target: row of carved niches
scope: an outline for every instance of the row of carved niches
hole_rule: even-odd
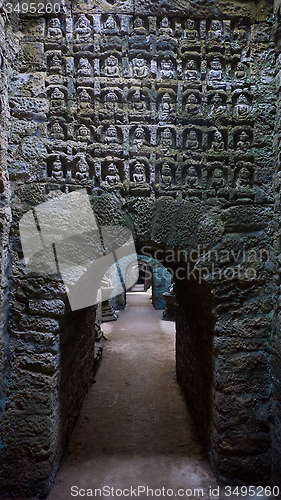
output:
[[[208,155],[217,155],[223,157],[227,154],[248,156],[252,154],[253,142],[253,129],[248,125],[216,128],[215,126],[211,127],[187,125],[186,127],[166,126],[146,126],[141,123],[129,126],[119,126],[112,123],[95,127],[89,124],[74,122],[69,124],[64,121],[55,120],[48,125],[51,148],[65,148],[71,144],[80,143],[96,156],[102,152],[113,151],[122,155],[130,150],[134,152],[159,149],[163,155],[174,155],[177,149],[187,155],[191,155],[204,152]]]
[[[249,43],[250,35],[249,27],[244,25],[241,21],[214,20],[210,21],[204,21],[174,17],[137,16],[110,14],[82,14],[71,20],[58,17],[53,17],[48,21],[46,31],[46,46],[59,46],[67,36],[71,35],[75,46],[90,46],[101,41],[101,48],[106,50],[112,47],[113,43],[117,41],[117,46],[122,46],[124,38],[129,45],[129,50],[147,50],[170,51],[174,52],[178,50],[184,52],[191,49],[200,52],[203,43],[207,52],[231,50],[232,55],[240,55],[247,52]],[[129,39],[125,38],[129,35]]]
[[[63,85],[48,85],[47,94],[50,100],[50,109],[51,115],[59,116],[74,115],[80,118],[86,117],[95,123],[112,122],[123,124],[142,121],[148,123],[166,124],[216,122],[226,123],[227,121],[236,122],[253,122],[255,114],[255,109],[253,95],[246,89],[235,89],[231,92],[226,92],[214,90],[204,93],[198,90],[181,88],[179,93],[170,88],[166,89],[160,88],[157,92],[137,87],[123,89],[116,87],[109,88],[107,84],[103,89],[88,87],[78,87],[77,94],[73,95],[72,99],[68,99],[68,89]]]
[[[61,75],[70,75],[76,77],[81,84],[94,83],[94,78],[99,76],[114,79],[127,78],[136,79],[181,80],[188,85],[200,89],[201,81],[206,81],[209,87],[221,88],[225,89],[230,83],[235,82],[237,87],[250,84],[250,72],[248,60],[226,58],[224,55],[212,53],[203,58],[199,53],[188,52],[180,57],[166,52],[157,54],[137,52],[133,54],[125,55],[117,51],[118,45],[100,55],[96,52],[82,51],[77,52],[74,57],[70,56],[63,56],[61,50],[46,50],[46,58],[49,73],[54,81],[61,81]]]
[[[70,165],[64,155],[51,155],[48,159],[48,169],[47,176],[50,181],[60,184],[68,184],[83,183],[92,187],[99,187],[103,190],[124,195],[129,194],[139,196],[151,195],[155,196],[170,195],[175,197],[182,193],[184,197],[195,197],[201,200],[206,200],[214,198],[231,201],[253,202],[266,196],[262,189],[255,183],[254,166],[251,162],[243,161],[238,161],[232,171],[225,163],[213,161],[204,166],[195,161],[183,163],[180,167],[171,159],[159,159],[154,170],[146,157],[132,159],[128,162],[124,162],[119,158],[109,157],[90,166],[84,153],[79,153],[72,160]]]

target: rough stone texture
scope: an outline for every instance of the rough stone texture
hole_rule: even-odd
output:
[[[275,312],[273,325],[272,340],[271,346],[272,350],[271,362],[272,384],[272,411],[273,421],[272,444],[272,477],[274,484],[279,485],[281,481],[281,466],[280,462],[281,452],[281,428],[280,424],[281,416],[281,375],[280,370],[281,348],[280,323],[280,307],[281,303],[280,296],[281,291],[280,284],[280,252],[281,250],[280,241],[280,170],[281,166],[280,161],[280,87],[281,83],[280,79],[281,63],[280,57],[281,49],[281,23],[280,0],[275,0],[274,4],[275,16],[275,22],[274,31],[277,50],[276,71],[276,87],[278,99],[277,104],[276,122],[274,143],[275,149],[275,172],[274,177],[275,199],[274,237],[275,249],[275,283],[276,287],[275,292]]]
[[[209,454],[211,462],[221,481],[237,483],[267,483],[270,476],[270,328],[273,310],[272,293],[273,194],[272,181],[274,152],[272,147],[275,107],[273,19],[270,2],[196,1],[153,2],[136,0],[109,4],[102,0],[98,3],[67,2],[60,16],[13,17],[4,34],[4,22],[0,23],[1,40],[11,40],[11,26],[16,49],[6,50],[13,68],[6,72],[0,67],[3,109],[0,121],[4,139],[0,150],[7,150],[6,129],[10,128],[8,161],[12,198],[9,203],[5,159],[1,164],[3,171],[3,238],[1,300],[4,343],[0,348],[3,376],[1,388],[2,430],[1,484],[8,496],[44,495],[48,489],[89,384],[94,362],[94,309],[83,310],[76,314],[70,313],[64,288],[57,274],[29,275],[23,262],[18,223],[22,215],[36,205],[82,187],[87,188],[97,219],[101,225],[113,223],[128,226],[134,234],[138,253],[142,254],[143,245],[150,246],[152,259],[162,249],[166,266],[185,275],[192,271],[189,280],[176,277],[176,296],[179,305],[177,323],[177,368],[178,378]],[[278,456],[280,448],[279,321],[277,316],[273,358],[275,426],[274,445],[274,478],[278,482]],[[6,326],[5,295],[10,207],[12,211],[10,239],[11,257],[9,330]],[[169,249],[186,250],[188,259],[182,254],[171,262]],[[276,174],[276,222],[279,215],[279,178]],[[6,107],[8,75],[10,96],[10,119]],[[201,247],[195,259],[189,253]],[[203,257],[211,249],[210,257]]]

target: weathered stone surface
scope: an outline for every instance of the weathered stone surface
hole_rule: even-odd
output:
[[[61,316],[64,314],[65,308],[64,302],[58,299],[51,300],[37,299],[32,299],[30,300],[29,301],[29,309],[31,314],[41,314],[47,316]]]
[[[63,14],[56,16],[10,16],[10,24],[0,16],[0,62],[3,53],[5,72],[0,66],[1,198],[2,279],[0,299],[4,341],[0,343],[0,360],[3,370],[0,400],[3,452],[1,467],[1,483],[7,492],[14,487],[14,496],[23,499],[24,492],[44,496],[49,487],[89,386],[94,368],[95,310],[91,308],[70,314],[64,287],[45,254],[46,276],[28,274],[23,258],[18,225],[21,216],[36,205],[77,189],[86,187],[99,225],[120,224],[131,229],[140,255],[144,245],[149,245],[152,257],[157,250],[163,251],[164,264],[168,265],[168,249],[184,249],[190,256],[185,260],[182,255],[169,265],[172,271],[180,270],[185,279],[176,278],[177,320],[177,376],[213,465],[221,480],[235,483],[268,481],[270,465],[270,342],[273,301],[272,275],[275,271],[280,286],[279,255],[273,268],[273,229],[278,233],[274,238],[279,242],[280,190],[279,175],[274,180],[276,191],[276,219],[273,226],[273,126],[275,110],[274,53],[272,6],[270,1],[190,0],[132,0],[111,2],[74,0],[65,2]],[[274,482],[280,482],[278,459],[280,455],[280,319],[277,315],[273,339],[273,395],[275,422],[273,461]],[[279,149],[280,111],[278,107],[275,146]],[[277,48],[280,44],[278,26],[281,15],[276,5]],[[253,262],[243,255],[243,250],[257,252]],[[237,272],[240,267],[244,273],[231,279],[224,271]],[[8,164],[10,181],[9,187],[6,159],[9,132]],[[7,103],[8,77],[10,97],[10,117]],[[280,158],[276,153],[275,163],[278,175]],[[246,276],[249,269],[256,271],[253,279]],[[190,255],[192,250],[198,251],[195,260]],[[9,294],[10,312],[5,306]]]

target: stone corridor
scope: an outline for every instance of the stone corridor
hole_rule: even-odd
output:
[[[148,485],[152,487],[191,488],[221,484],[270,486],[281,493],[281,64],[281,0],[54,0],[53,7],[34,9],[34,3],[0,0],[0,238],[1,242],[0,331],[0,500],[71,499],[70,484],[82,487]],[[153,307],[160,307],[164,289],[157,284],[161,263],[174,279],[176,310],[176,336],[170,323],[160,321],[161,313],[152,309],[148,295],[129,295],[129,304],[117,322],[104,328],[108,341],[95,385],[91,383],[96,366],[94,345],[100,330],[99,298],[88,292],[84,278],[99,258],[104,262],[126,245],[122,238],[130,231],[139,260],[152,268]],[[82,289],[90,302],[73,308],[70,298],[73,284],[78,298]],[[116,275],[121,284],[118,301],[125,291],[126,278],[120,281],[121,266]],[[209,462],[205,459],[191,425],[195,426]],[[63,456],[65,457],[52,490],[52,485]],[[90,284],[102,279],[98,270]]]
[[[204,488],[204,500],[212,498],[209,494],[209,486],[216,487],[216,482],[195,435],[192,423],[176,381],[174,351],[175,336],[174,323],[160,320],[162,311],[153,309],[150,303],[149,293],[128,293],[127,298],[128,305],[125,310],[120,312],[118,321],[103,324],[103,331],[108,339],[101,364],[96,376],[96,382],[89,391],[71,439],[69,447],[56,478],[54,486],[49,495],[48,500],[68,500],[72,498],[70,492],[73,485],[86,489],[101,488],[105,486],[124,489],[131,486],[135,487],[143,485],[152,488],[170,488],[176,492],[179,488]],[[148,498],[145,493],[138,498]]]

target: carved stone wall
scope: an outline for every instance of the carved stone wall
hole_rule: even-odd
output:
[[[281,476],[281,468],[280,464],[281,450],[281,377],[280,369],[281,349],[280,324],[280,253],[281,249],[280,242],[280,173],[281,169],[280,156],[280,132],[281,128],[280,115],[281,63],[280,55],[281,51],[281,35],[280,30],[281,22],[280,1],[274,1],[275,13],[275,18],[274,35],[275,33],[277,59],[276,64],[276,87],[278,99],[277,105],[276,124],[274,145],[275,149],[275,172],[274,177],[275,199],[275,232],[274,236],[275,252],[276,259],[275,264],[275,282],[276,286],[274,323],[272,337],[272,411],[273,415],[272,452],[272,474],[274,484],[280,484]]]
[[[152,16],[130,14],[130,8],[101,14],[102,8],[83,9],[78,6],[60,16],[36,20],[22,19],[21,28],[23,39],[17,74],[11,86],[12,115],[16,118],[31,115],[43,120],[37,134],[37,140],[25,137],[20,148],[15,146],[11,156],[11,174],[28,182],[37,181],[51,190],[59,189],[68,191],[82,184],[117,193],[122,197],[142,196],[154,198],[165,195],[183,198],[194,198],[210,205],[253,203],[272,204],[270,173],[263,168],[270,157],[271,126],[262,127],[263,121],[274,113],[274,105],[267,106],[268,71],[272,62],[272,54],[268,53],[262,62],[259,52],[268,48],[271,31],[270,23],[251,24],[251,19],[237,17],[221,20],[190,19],[187,15],[183,17]],[[26,107],[28,92],[33,99]],[[40,157],[40,169],[35,166]],[[27,70],[30,77],[24,81]]]
[[[152,259],[157,249],[161,249],[168,266],[187,274],[194,271],[190,280],[176,280],[176,294],[179,305],[177,323],[177,375],[207,447],[213,467],[221,481],[256,484],[269,481],[271,464],[270,435],[270,338],[273,309],[272,294],[273,189],[272,180],[274,153],[272,148],[275,107],[273,21],[270,2],[176,1],[169,4],[142,0],[110,2],[66,2],[61,14],[35,17],[19,16],[19,52],[9,76],[11,113],[8,163],[12,197],[10,297],[9,330],[5,332],[6,351],[3,390],[2,447],[1,484],[8,496],[14,491],[22,499],[25,494],[44,494],[49,488],[73,423],[69,409],[73,408],[76,416],[88,385],[93,362],[91,319],[95,312],[90,309],[74,317],[69,311],[65,291],[58,276],[50,271],[47,277],[27,275],[17,230],[20,217],[32,207],[61,194],[86,186],[100,225],[114,222],[129,226],[134,232],[138,254],[144,245],[150,246]],[[169,263],[168,250],[183,249],[189,254],[200,247],[197,259],[176,258],[174,263]],[[81,326],[78,335],[74,335],[72,321]],[[255,270],[254,276],[247,274],[250,268]],[[203,257],[211,249],[211,258]]]

